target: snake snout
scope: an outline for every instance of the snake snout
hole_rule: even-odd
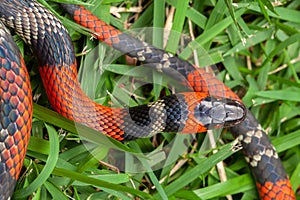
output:
[[[235,125],[240,122],[245,118],[246,114],[246,109],[242,104],[237,101],[233,101],[229,100],[227,103],[225,100],[223,108],[224,115],[224,126],[228,127],[231,126]]]

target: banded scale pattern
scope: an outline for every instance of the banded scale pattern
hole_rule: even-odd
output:
[[[57,34],[56,36],[57,30],[65,29],[61,25],[57,25],[58,20],[57,20],[51,15],[40,6],[33,1],[21,1],[15,2],[11,0],[6,2],[17,3],[10,9],[4,10],[3,13],[11,13],[15,15],[5,15],[1,16],[2,20],[7,22],[7,24],[16,29],[18,33],[22,35],[28,43],[40,48],[48,45],[53,52],[54,50],[55,59],[50,59],[51,63],[44,62],[45,60],[40,61],[41,65],[40,72],[50,73],[44,76],[52,77],[43,82],[57,89],[61,86],[55,83],[61,81],[59,82],[69,81],[68,77],[61,77],[56,75],[57,72],[52,69],[61,69],[63,74],[71,77],[75,74],[76,76],[76,63],[69,60],[75,60],[71,54],[70,58],[61,59],[60,55],[72,52],[68,47],[61,47],[66,51],[56,51],[60,48],[55,45],[50,37],[46,32],[47,31],[54,32],[57,39],[61,38],[65,39],[65,35]],[[106,108],[101,105],[99,109],[95,104],[87,105],[84,103],[91,102],[80,92],[74,91],[65,93],[61,91],[55,92],[47,91],[48,95],[56,95],[56,98],[50,97],[53,107],[65,116],[77,120],[73,117],[78,117],[86,116],[77,110],[74,105],[66,103],[67,105],[56,100],[59,99],[65,102],[70,102],[71,100],[78,103],[86,109],[90,111],[101,110],[105,112],[111,113],[111,108]],[[189,75],[192,74],[189,79],[193,80],[191,86],[206,89],[209,87],[217,87],[225,88],[221,82],[215,82],[215,78],[213,76],[209,79],[211,84],[207,85],[196,73],[202,74],[200,70],[189,68],[185,70],[186,66],[191,66],[193,65],[183,63],[186,61],[178,60],[174,62],[172,60],[177,60],[175,56],[162,52],[164,51],[157,50],[159,59],[160,57],[163,61],[161,65],[154,64],[159,71],[166,72],[170,74],[175,70],[172,69],[178,69],[181,74]],[[132,55],[140,60],[147,62],[147,57],[145,52],[153,58],[156,58],[155,49],[144,43],[145,50],[138,49],[136,56],[134,50]],[[117,131],[115,124],[110,124],[112,117],[109,113],[105,119],[107,119],[102,126],[104,132],[106,131],[110,133],[112,129]],[[42,20],[40,19],[54,19],[54,21],[48,21],[41,32],[35,33],[31,35],[29,30],[35,31],[36,30],[41,31],[35,28]],[[76,81],[67,82],[71,85],[62,86],[67,89],[78,88]],[[29,9],[22,9],[16,12],[15,5],[28,6]],[[243,136],[240,139],[247,149],[246,143],[250,140]],[[158,107],[160,113],[162,104],[161,101],[153,105],[153,107]],[[237,97],[228,89],[228,94],[233,100]],[[268,187],[264,184],[262,188],[267,187],[267,191],[274,192],[273,188]],[[257,162],[259,163],[265,160],[255,156]],[[115,33],[111,34],[117,37],[119,31],[110,30]],[[40,41],[39,37],[43,38],[47,38],[46,42]],[[78,100],[80,95],[83,95],[83,101]],[[57,65],[56,60],[60,61],[64,64]],[[83,123],[90,123],[90,119],[86,119]],[[118,42],[115,38],[109,43]],[[37,23],[32,24],[28,24],[31,20]],[[50,55],[46,54],[41,54],[47,58]],[[251,143],[255,143],[255,140],[250,139]],[[62,44],[71,42],[65,40]],[[252,130],[258,130],[258,125]],[[257,139],[262,140],[262,137],[258,136]],[[24,24],[28,23],[24,27],[19,24]],[[239,109],[240,107],[236,105],[235,109]],[[252,134],[248,134],[251,138],[253,138]],[[267,197],[271,197],[266,191]],[[38,12],[37,16],[32,14]],[[251,114],[246,117],[250,119]],[[116,139],[122,139],[122,136]],[[276,186],[277,183],[271,183]],[[74,108],[76,112],[72,112]],[[108,128],[105,124],[109,124]],[[285,183],[280,185],[281,186],[287,182],[282,181]],[[281,190],[278,194],[282,194]],[[275,195],[274,199],[279,195]],[[126,38],[128,36],[122,35]],[[38,44],[34,44],[35,41]],[[117,135],[111,135],[114,137]],[[249,152],[249,149],[245,150]],[[290,191],[290,188],[286,189]],[[132,44],[135,45],[134,41]],[[25,19],[22,18],[23,15]],[[67,40],[69,40],[67,36]],[[66,70],[66,66],[68,66]],[[116,113],[117,109],[115,109]],[[234,122],[240,121],[238,120]]]
[[[103,42],[140,61],[146,63],[154,64],[152,65],[145,65],[156,68],[159,71],[164,73],[176,79],[179,72],[185,79],[183,84],[190,86],[194,91],[207,93],[214,96],[220,96],[240,101],[239,97],[220,81],[210,73],[211,69],[199,68],[179,58],[154,47],[117,30],[99,19],[89,11],[81,6],[75,5],[67,5],[63,4],[62,7],[67,10],[76,22],[92,30],[94,36]],[[241,142],[246,161],[248,162],[251,170],[255,178],[258,191],[261,199],[296,199],[288,177],[276,152],[276,151],[268,137],[255,118],[248,109],[247,114],[244,121],[231,128],[231,132]],[[110,33],[112,33],[110,38]]]
[[[221,99],[214,99],[211,97],[207,97],[207,95],[199,92],[187,92],[185,93],[181,93],[164,97],[157,101],[149,104],[130,108],[128,114],[127,114],[121,118],[125,121],[119,126],[126,132],[125,138],[131,137],[130,139],[152,136],[160,132],[178,133],[195,133],[204,132],[210,129],[224,126],[233,125],[240,122],[235,119],[242,119],[245,114],[243,105],[238,102],[229,100],[224,101]],[[123,109],[121,114],[125,113]]]
[[[255,118],[251,112],[247,112],[247,116],[243,122],[231,128],[231,132],[238,138],[241,143],[243,147],[243,152],[247,161],[256,180],[256,185],[261,199],[267,200],[272,199],[286,199],[290,200],[296,198],[294,193],[289,179],[279,158],[275,148],[270,141],[267,135]]]
[[[45,86],[48,97],[54,110],[66,117],[95,129],[120,141],[152,136],[162,131],[188,133],[204,132],[212,128],[232,126],[242,120],[245,115],[245,107],[239,102],[228,99],[208,98],[206,94],[198,92],[196,93],[186,93],[168,96],[150,104],[130,108],[126,109],[122,108],[112,108],[97,104],[89,99],[80,88],[80,86],[76,78],[77,76],[75,65],[71,65],[73,70],[69,71],[68,67],[57,68],[45,66],[40,67],[40,71],[43,82]],[[195,113],[201,113],[196,119]],[[217,107],[218,111],[213,113]],[[210,104],[203,104],[208,101]],[[219,114],[216,117],[215,113]]]
[[[245,115],[245,107],[240,102],[228,99],[222,99],[210,97],[205,93],[187,93],[170,96],[148,105],[131,108],[129,110],[121,108],[112,108],[97,104],[87,97],[81,89],[77,79],[76,61],[71,40],[65,29],[56,17],[55,17],[41,5],[32,0],[8,0],[0,4],[0,20],[2,21],[24,39],[32,48],[38,59],[40,67],[39,68],[48,97],[53,109],[64,116],[95,129],[118,140],[128,140],[143,137],[147,137],[165,130],[186,132],[195,131],[200,132],[212,128],[222,126],[231,126],[242,121]],[[24,156],[29,136],[28,137],[15,135],[9,138],[19,144],[27,143],[24,145],[19,145],[12,153],[8,154],[2,159],[3,165],[9,165],[12,176],[8,181],[8,185],[0,191],[1,198],[6,197],[8,191],[8,197],[12,192],[14,183],[20,172],[22,164],[21,160]],[[17,106],[17,111],[27,117],[23,124],[17,121],[17,129],[22,131],[27,130],[26,135],[30,129],[32,108],[31,97],[29,82],[25,69],[14,81],[18,84],[23,86],[21,81],[20,83],[17,78],[23,78],[27,85],[26,91],[20,94],[13,89],[8,91],[21,97],[19,98],[21,103],[25,98],[25,108]],[[10,141],[5,140],[2,145],[11,145]],[[15,130],[8,127],[9,134]],[[19,105],[19,103],[13,98],[9,98],[14,100],[13,103]],[[16,161],[12,166],[9,159]],[[11,56],[20,55],[12,53]],[[8,81],[12,81],[8,75]],[[16,118],[15,115],[8,117]],[[5,120],[3,126],[7,125]],[[9,69],[14,68],[9,65]],[[6,115],[7,109],[4,109]],[[23,67],[25,63],[21,63]],[[27,97],[23,97],[24,93]],[[147,114],[145,110],[149,111]]]
[[[0,192],[1,190],[0,199],[4,200],[9,199],[14,189],[15,184],[20,174],[28,143],[30,136],[32,116],[32,107],[31,88],[28,75],[27,70],[18,48],[15,44],[13,39],[4,25],[0,21],[0,100]]]
[[[34,52],[39,59],[41,76],[53,109],[60,113],[64,116],[98,130],[103,133],[113,137],[119,140],[124,140],[126,134],[122,125],[125,121],[132,117],[125,117],[125,109],[112,108],[100,105],[95,103],[84,94],[77,79],[77,65],[71,40],[65,29],[59,21],[48,11],[42,6],[34,1],[26,1],[22,0],[16,5],[8,1],[8,3],[3,3],[0,7],[2,11],[0,18],[9,26],[15,30],[27,43],[31,45]],[[229,117],[229,121],[219,121],[220,125],[230,126],[242,120],[245,113],[243,112],[244,108],[242,104],[238,102],[235,103],[231,100],[220,100],[212,98],[211,101],[221,101],[228,102],[238,110],[240,111],[239,119],[233,119]],[[131,114],[134,110],[137,118],[141,118],[139,108],[130,108]],[[154,130],[149,130],[149,132],[145,132],[140,135],[147,136],[149,133],[154,134],[158,132]],[[158,106],[151,104],[150,107],[159,112]],[[231,108],[224,107],[225,111],[232,112]],[[136,124],[127,123],[127,129]],[[207,95],[199,94],[198,97],[206,97]],[[28,35],[32,30],[35,33]],[[203,126],[199,120],[199,126]],[[182,119],[181,127],[184,124]],[[132,136],[127,136],[130,140]],[[27,24],[28,20],[32,23]],[[174,95],[170,98],[176,98]],[[200,98],[199,102],[204,98]],[[206,128],[201,129],[206,131]],[[193,114],[192,112],[187,114]]]
[[[233,92],[219,80],[214,77],[210,70],[207,70],[203,68],[199,68],[184,60],[144,42],[141,41],[125,33],[123,33],[102,21],[96,16],[82,6],[74,5],[62,4],[62,6],[73,18],[75,22],[93,31],[93,35],[98,39],[106,44],[111,46],[125,54],[133,58],[135,58],[139,61],[148,64],[145,66],[150,66],[154,68],[158,71],[166,74],[175,79],[179,79],[183,84],[192,89],[192,91],[203,92],[214,96],[226,98],[238,101],[241,101],[237,95]]]

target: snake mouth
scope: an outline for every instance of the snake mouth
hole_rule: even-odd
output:
[[[194,114],[197,120],[201,123],[208,129],[210,129],[222,127],[231,127],[243,121],[246,115],[247,111],[247,110],[243,104],[238,101],[233,100],[229,99],[221,99],[213,97],[208,97],[204,99],[195,107]]]

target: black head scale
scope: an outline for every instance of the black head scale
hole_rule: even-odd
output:
[[[194,111],[194,114],[197,120],[201,123],[208,129],[216,128],[222,126],[226,127],[230,127],[242,122],[246,115],[246,109],[243,104],[242,104],[238,101],[227,99],[221,99],[213,97],[208,97],[199,102]]]

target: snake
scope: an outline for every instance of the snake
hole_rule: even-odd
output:
[[[186,79],[181,83],[193,89],[193,92],[186,92],[163,97],[157,101],[144,105],[126,108],[112,108],[95,103],[83,92],[77,79],[77,63],[71,39],[60,20],[43,6],[33,0],[5,0],[0,3],[0,54],[1,68],[0,72],[1,82],[1,102],[0,181],[0,199],[7,199],[11,197],[17,180],[20,174],[30,135],[32,116],[32,95],[28,73],[23,59],[14,41],[6,27],[12,28],[32,49],[38,60],[40,74],[49,100],[53,109],[65,117],[90,127],[119,141],[126,141],[144,137],[150,137],[160,132],[190,133],[205,132],[209,129],[223,127],[228,127],[232,133],[242,145],[245,158],[255,178],[258,192],[261,199],[295,199],[291,184],[278,155],[265,132],[252,114],[243,104],[238,96],[207,70],[198,67],[173,55],[124,33],[100,20],[91,12],[82,6],[65,4],[60,4],[77,23],[91,30],[93,35],[104,43],[144,63],[155,70],[173,77],[179,74]]]

